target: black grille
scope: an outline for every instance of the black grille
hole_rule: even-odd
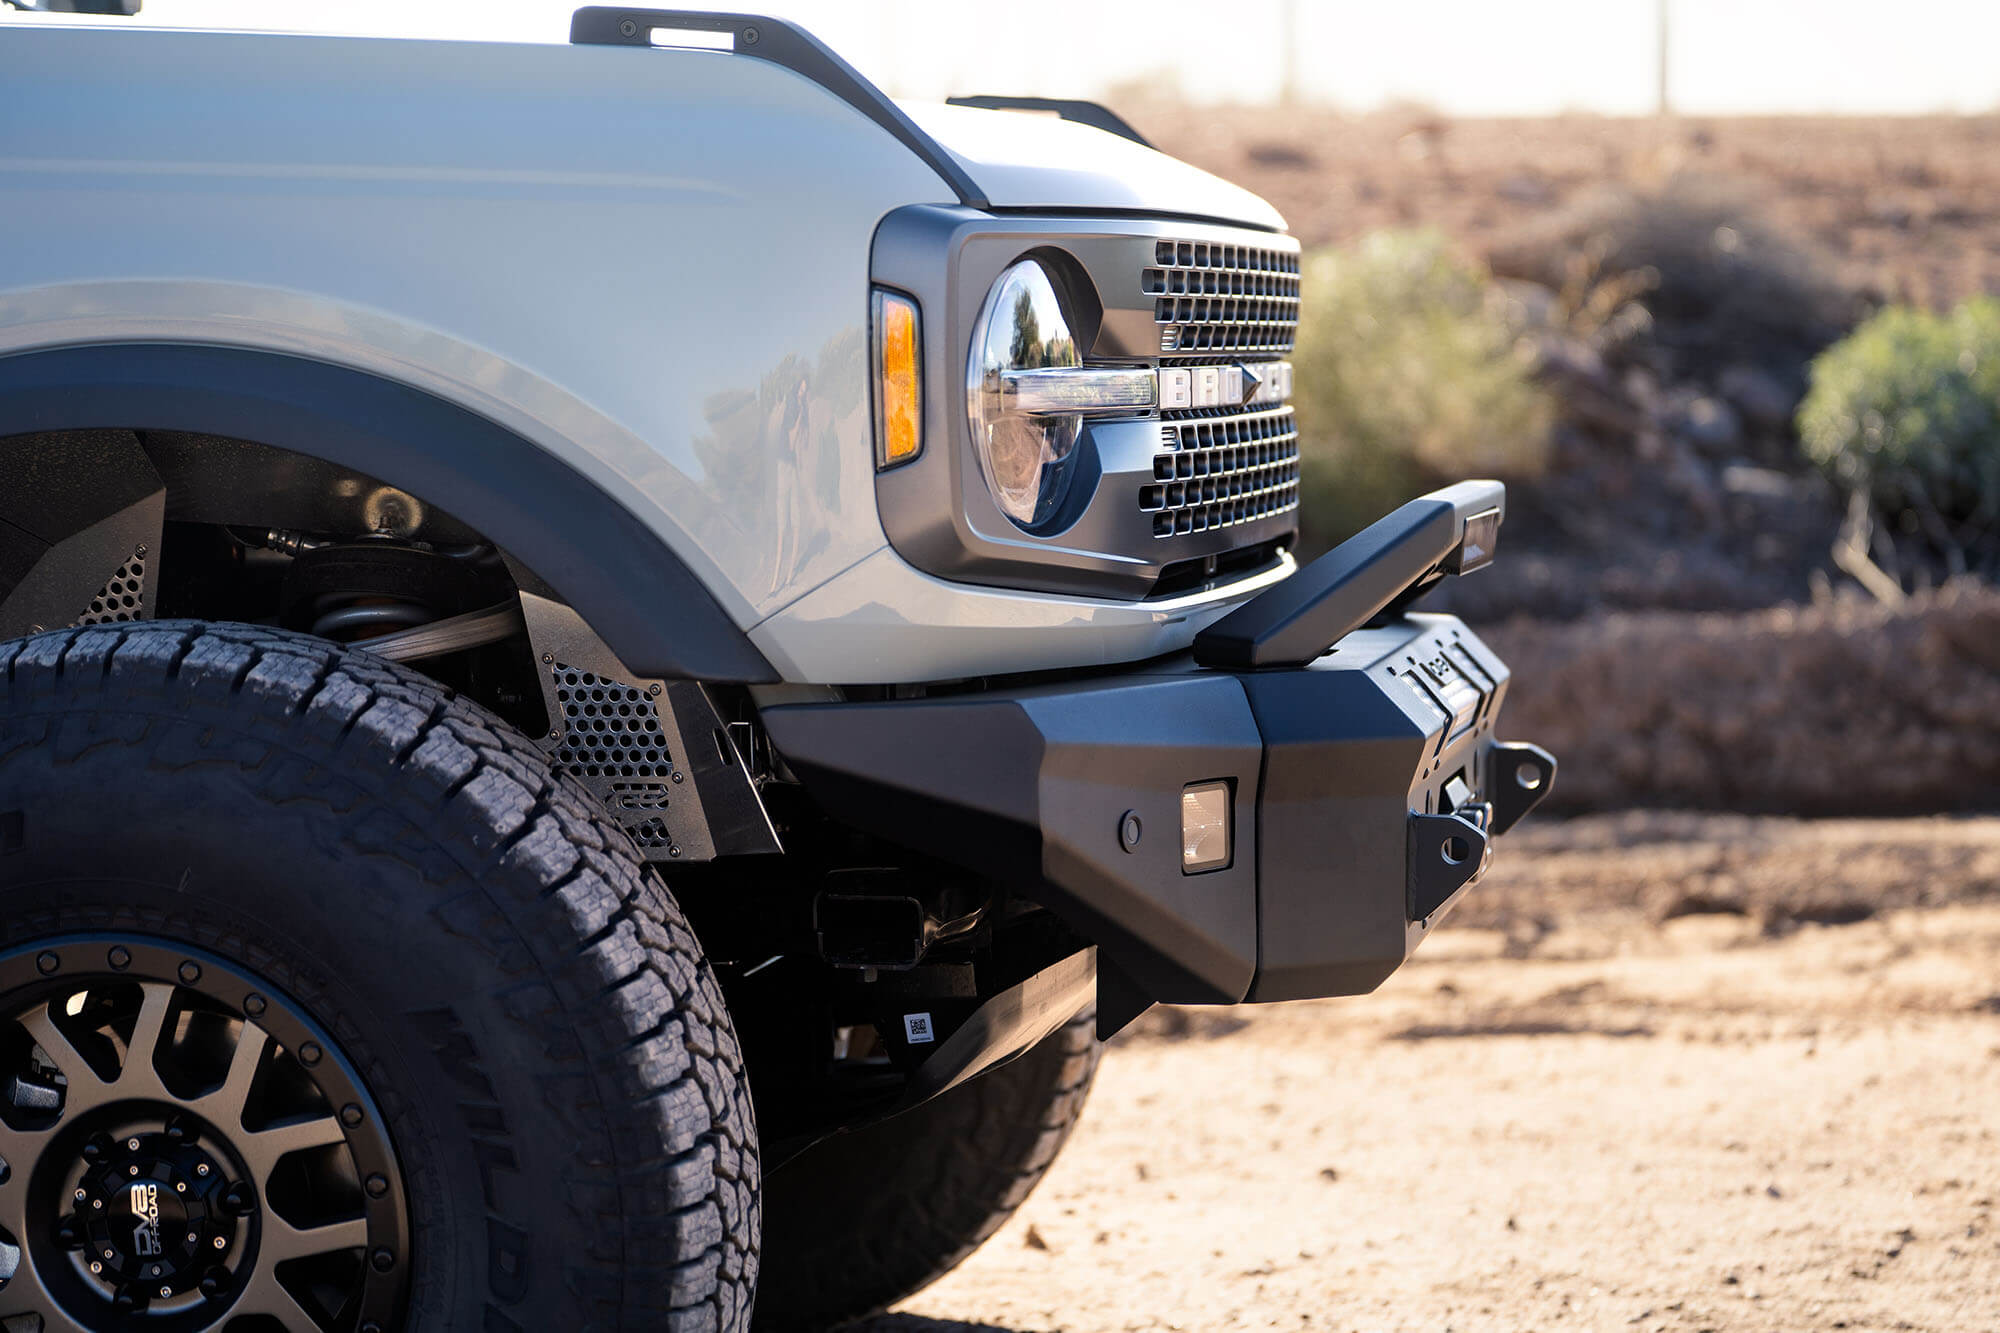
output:
[[[1152,531],[1156,539],[1210,531],[1293,511],[1298,505],[1298,440],[1290,406],[1258,410],[1220,409],[1169,414],[1161,423],[1163,452],[1154,458],[1154,482],[1140,487],[1140,508],[1152,515]]]
[[[1161,240],[1155,244],[1155,266],[1143,269],[1142,289],[1154,299],[1155,322],[1160,326],[1160,353],[1167,355],[1197,355],[1205,353],[1285,353],[1293,349],[1298,319],[1300,283],[1297,253],[1241,245]]]

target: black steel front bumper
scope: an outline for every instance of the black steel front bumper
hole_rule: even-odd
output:
[[[1556,763],[1537,747],[1498,742],[1494,727],[1510,681],[1507,667],[1455,617],[1399,611],[1398,606],[1452,566],[1488,557],[1502,499],[1496,483],[1469,483],[1410,505],[1211,628],[1189,656],[1113,676],[919,699],[773,707],[763,712],[774,746],[833,817],[1016,887],[1046,903],[1099,946],[1100,987],[1129,1011],[1152,1001],[1231,1004],[1366,992],[1390,975],[1487,865],[1491,844],[1548,793]],[[1231,789],[1231,861],[1198,874],[1183,871],[1182,795],[1190,786],[1222,781]]]

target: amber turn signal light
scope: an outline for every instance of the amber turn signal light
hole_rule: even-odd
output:
[[[873,295],[872,312],[874,354],[876,425],[876,458],[878,470],[914,460],[922,450],[922,411],[919,314],[914,300],[901,294],[877,288]]]

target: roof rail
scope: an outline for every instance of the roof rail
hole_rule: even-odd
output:
[[[947,98],[948,105],[997,110],[1012,110],[1051,113],[1063,119],[1091,126],[1150,148],[1155,146],[1132,125],[1109,108],[1099,103],[1087,100],[1013,96],[976,95]]]
[[[573,44],[652,46],[656,30],[729,34],[733,52],[783,66],[817,83],[892,134],[945,180],[963,205],[983,209],[989,206],[984,194],[959,162],[878,88],[806,30],[786,20],[749,14],[591,6],[574,11],[570,39]]]

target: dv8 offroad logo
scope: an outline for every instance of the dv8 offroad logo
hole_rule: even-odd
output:
[[[131,1212],[138,1220],[133,1232],[133,1244],[136,1257],[158,1257],[162,1252],[158,1195],[159,1185],[152,1183],[136,1183],[131,1186],[129,1198]]]

